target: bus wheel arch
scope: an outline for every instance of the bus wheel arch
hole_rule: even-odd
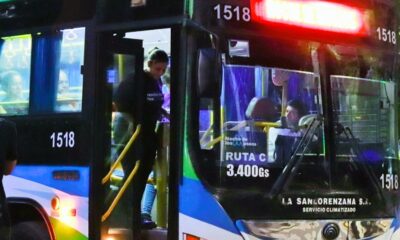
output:
[[[34,200],[26,198],[7,198],[7,201],[10,214],[11,224],[11,230],[12,240],[16,239],[49,240],[55,240],[55,235],[51,224],[47,214],[43,207],[39,203]]]

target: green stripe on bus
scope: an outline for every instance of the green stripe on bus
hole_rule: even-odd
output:
[[[198,180],[198,178],[195,172],[191,161],[190,156],[188,149],[188,142],[186,138],[185,138],[183,146],[183,176],[189,178],[193,179]],[[188,114],[186,111],[185,116],[185,121],[184,136],[188,136],[187,127],[188,118],[187,114]],[[188,107],[188,101],[186,98],[186,102],[185,104],[187,109]]]
[[[64,239],[83,240],[88,240],[88,237],[85,236],[81,233],[75,229],[58,220],[59,219],[51,218],[50,216],[50,220],[52,224],[56,238],[57,239]]]

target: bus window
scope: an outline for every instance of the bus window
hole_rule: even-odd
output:
[[[350,156],[356,157],[360,163],[365,164],[373,168],[382,168],[392,173],[393,161],[396,157],[396,143],[390,140],[392,134],[391,127],[393,122],[395,89],[394,83],[360,78],[336,75],[331,77],[333,109],[335,116],[335,125],[345,128],[343,131],[337,131],[336,146],[335,144],[338,165]],[[344,175],[342,185],[350,189],[354,188],[353,183],[348,181],[350,178]],[[337,172],[340,174],[345,172]]]
[[[1,38],[5,41],[0,45],[0,86],[1,84],[0,93],[0,115],[24,115],[28,113],[28,107],[30,79],[31,57],[31,35],[19,35],[21,36],[16,36]]]
[[[244,179],[251,177],[259,180],[255,182],[264,186],[269,183],[265,179],[270,178],[270,174],[273,168],[281,168],[287,164],[304,133],[306,119],[322,112],[318,97],[319,84],[313,73],[274,68],[244,66],[226,65],[223,69],[223,89],[221,99],[222,125],[221,158],[221,175],[226,175],[225,182],[226,186],[242,187],[246,188],[248,184]],[[309,155],[318,155],[322,147],[311,147],[311,142],[309,147],[303,150]],[[322,137],[322,130],[317,127],[312,135]],[[235,181],[239,177],[243,177],[242,181]],[[296,117],[291,116],[296,110]]]
[[[81,111],[82,105],[82,95],[83,77],[81,73],[81,66],[83,65],[84,49],[84,42],[85,28],[75,28],[73,29],[68,29],[62,30],[61,53],[60,67],[57,86],[57,97],[55,109],[56,112],[74,112]]]

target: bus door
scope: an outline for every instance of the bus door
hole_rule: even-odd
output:
[[[104,95],[99,97],[103,103],[103,109],[105,118],[103,124],[105,129],[104,133],[104,153],[105,169],[101,181],[104,191],[101,219],[102,231],[102,239],[109,239],[105,236],[114,237],[113,239],[130,239],[132,223],[132,205],[131,201],[132,195],[132,180],[139,154],[142,147],[138,136],[140,135],[141,109],[142,105],[140,95],[142,91],[143,54],[142,41],[134,39],[125,39],[121,36],[117,34],[110,34],[101,38],[100,47],[100,57],[101,55],[100,71],[103,81],[103,91]],[[120,85],[123,81],[131,81],[132,85],[127,84],[125,91],[130,94],[125,95],[126,104],[120,104],[115,101],[115,94]]]

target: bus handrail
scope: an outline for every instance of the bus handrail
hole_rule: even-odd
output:
[[[212,130],[213,126],[213,124],[210,124],[210,125],[207,129],[205,133],[201,136],[200,141],[201,144],[205,142],[207,137],[209,136]]]
[[[222,140],[225,136],[223,133],[222,135],[212,140],[206,144],[207,149],[208,148],[213,147],[213,146],[221,141],[222,141]]]
[[[224,126],[224,130],[229,124],[234,124],[236,125],[228,129],[230,131],[236,131],[248,126],[249,123],[252,122],[254,126],[262,128],[269,127],[269,128],[274,127],[280,127],[281,125],[281,123],[277,122],[264,121],[250,120],[245,120],[241,121],[233,121],[225,122],[223,128]]]
[[[134,142],[139,134],[141,129],[141,124],[138,124],[136,129],[134,133],[121,153],[118,157],[114,164],[112,166],[107,174],[102,180],[102,184],[104,184],[108,182],[113,172],[121,161],[125,158],[126,154],[131,147],[131,146]]]
[[[107,210],[102,216],[101,220],[102,222],[106,221],[108,217],[109,217],[120,200],[122,196],[125,192],[126,190],[133,178],[139,168],[140,164],[140,160],[137,160],[134,168],[131,172],[116,196],[111,204]]]
[[[263,128],[263,131],[268,134],[270,128],[273,127],[279,127],[280,125],[280,123],[274,122],[270,122],[262,121],[264,122],[259,121],[261,122],[256,122],[255,121],[254,126]],[[222,134],[222,135],[212,140],[206,144],[205,144],[207,148],[212,147],[216,144],[223,140],[225,136],[225,134]],[[227,130],[232,131],[237,131],[247,125],[247,121],[240,121],[237,125]],[[232,122],[226,122],[229,123],[234,123]]]

